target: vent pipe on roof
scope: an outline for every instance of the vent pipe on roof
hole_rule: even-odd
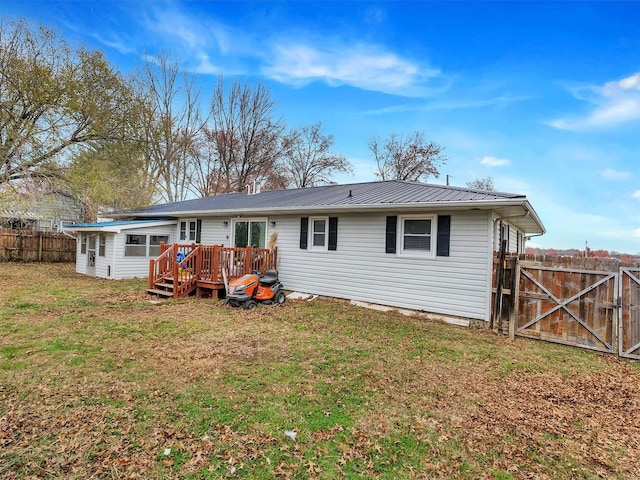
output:
[[[353,195],[352,194],[352,190],[349,190],[349,194],[348,196],[350,199]]]

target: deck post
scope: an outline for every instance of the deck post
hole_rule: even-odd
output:
[[[173,247],[173,254],[172,263],[173,269],[172,267],[173,273],[173,297],[178,299],[179,288],[180,278],[179,280],[178,266],[178,262],[176,261],[178,250],[178,244],[174,242]]]
[[[247,274],[252,273],[252,251],[251,246],[247,246],[246,248],[245,257],[245,272],[243,273]]]
[[[196,279],[200,279],[202,274],[202,263],[203,265],[202,256],[202,249],[200,245],[198,245],[197,249],[195,265],[196,265],[195,272]],[[201,297],[200,287],[196,287],[196,293],[197,299]]]
[[[149,269],[148,284],[149,289],[151,289],[154,287],[155,275],[155,259],[150,259]]]
[[[218,281],[219,261],[219,255],[220,249],[218,245],[214,245],[213,247],[212,260],[212,279],[213,283]]]

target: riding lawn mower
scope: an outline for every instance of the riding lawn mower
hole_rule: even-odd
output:
[[[253,274],[246,274],[240,278],[229,280],[228,286],[224,303],[236,307],[242,306],[245,309],[249,310],[255,308],[258,303],[281,305],[285,302],[286,298],[282,283],[279,280],[277,270],[270,269],[265,272],[263,276],[259,276],[261,272],[255,270]]]

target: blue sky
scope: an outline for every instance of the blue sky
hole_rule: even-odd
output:
[[[427,138],[445,146],[449,160],[433,183],[444,183],[447,174],[452,185],[464,186],[477,178],[492,176],[499,191],[526,194],[549,231],[528,244],[548,248],[584,248],[586,240],[590,248],[640,254],[640,2],[363,2],[323,2],[95,1],[0,1],[2,19],[22,17],[53,27],[68,41],[103,50],[110,61],[126,72],[136,67],[143,55],[171,49],[185,68],[199,75],[205,99],[220,75],[267,85],[277,103],[277,112],[291,128],[322,121],[326,132],[335,135],[335,151],[345,155],[355,167],[355,175],[338,177],[339,182],[374,181],[374,164],[367,147],[370,136],[425,131]]]

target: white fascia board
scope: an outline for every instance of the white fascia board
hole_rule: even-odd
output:
[[[115,225],[86,226],[85,227],[73,228],[73,229],[66,227],[65,230],[85,232],[96,232],[119,233],[123,230],[139,229],[141,228],[174,225],[178,224],[176,220],[164,220],[164,221],[137,223]]]

